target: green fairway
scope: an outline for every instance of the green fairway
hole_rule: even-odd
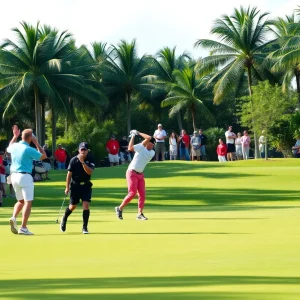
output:
[[[4,199],[4,207],[0,209],[1,256],[0,279],[0,299],[64,300],[71,299],[106,299],[110,300],[137,299],[271,299],[300,299],[300,196],[299,192],[300,172],[300,159],[280,159],[267,161],[245,161],[229,163],[197,162],[170,162],[150,163],[145,170],[147,191],[145,213],[149,221],[136,221],[137,199],[133,200],[124,211],[124,221],[118,220],[113,209],[125,197],[127,190],[125,176],[126,166],[97,169],[93,176],[94,187],[89,228],[90,235],[81,234],[82,220],[80,207],[71,215],[65,233],[61,233],[55,221],[64,197],[65,178],[66,172],[60,171],[50,172],[51,181],[36,183],[35,200],[28,226],[35,236],[20,236],[11,234],[8,222],[15,200],[8,198]]]

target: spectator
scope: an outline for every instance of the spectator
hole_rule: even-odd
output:
[[[189,150],[190,146],[190,136],[186,134],[186,132],[183,128],[181,136],[179,137],[180,143],[180,156],[181,160],[185,160],[184,159],[188,161],[190,160]]]
[[[201,140],[201,141],[200,153],[202,160],[206,160],[206,148],[207,140],[207,136],[204,134],[202,129],[199,129],[199,136]]]
[[[293,152],[295,157],[298,158],[300,158],[300,136],[297,136],[297,140],[296,141],[295,146],[292,147]]]
[[[4,159],[6,162],[5,168],[6,180],[10,174],[11,160],[11,154],[7,152],[7,147],[5,150]],[[13,187],[11,183],[7,182],[8,185],[10,190],[10,195],[11,197],[15,197],[15,193]]]
[[[120,156],[121,164],[124,164],[126,160],[126,162],[131,162],[131,156],[128,150],[128,145],[129,143],[126,136],[123,136],[123,137],[119,144],[120,146]]]
[[[194,158],[197,157],[197,160],[200,161],[200,154],[201,142],[201,138],[199,136],[197,131],[194,131],[194,133],[192,137],[191,138],[190,145],[191,143],[191,153],[192,161],[194,161]]]
[[[163,162],[165,159],[165,140],[167,136],[166,132],[163,128],[162,130],[162,124],[158,124],[158,128],[159,129],[155,130],[153,137],[155,138],[156,143],[155,145],[156,161],[159,161],[159,156],[161,153],[161,158]]]
[[[46,179],[50,180],[50,178],[48,176],[48,172],[49,172],[51,168],[51,164],[50,157],[51,159],[51,154],[50,149],[49,151],[47,145],[44,145],[43,148],[47,156],[47,158],[42,161],[43,167],[44,167],[46,171],[45,173]]]
[[[261,158],[265,158],[265,138],[263,134],[264,134],[264,130],[263,129],[262,134],[259,138],[259,148],[260,156]]]
[[[106,144],[106,149],[108,153],[109,157],[110,166],[119,165],[119,154],[118,156],[119,150],[120,148],[119,143],[116,139],[115,135],[113,134],[112,133],[111,138]]]
[[[54,154],[56,162],[57,162],[57,169],[60,170],[65,169],[66,167],[67,154],[65,150],[62,146],[63,145],[59,144],[57,149]]]
[[[224,143],[222,139],[219,139],[219,145],[217,147],[217,151],[219,162],[226,162],[227,147]]]
[[[250,138],[247,131],[245,129],[244,134],[241,138],[242,146],[243,159],[246,160],[248,160],[249,156],[250,142]]]
[[[169,150],[170,160],[176,160],[178,155],[178,145],[179,139],[177,135],[173,130],[169,138]]]
[[[6,178],[5,174],[4,157],[4,151],[1,151],[0,154],[0,189],[2,193],[2,198],[6,198],[7,197],[6,192]]]
[[[234,134],[232,131],[232,126],[229,126],[228,129],[229,130],[225,132],[226,141],[227,151],[227,160],[229,161],[231,160],[232,162],[235,158],[235,146],[234,142],[236,138],[235,132]]]
[[[238,160],[241,160],[243,158],[242,147],[241,133],[239,131],[237,134],[237,138],[235,140],[235,144],[236,156]]]

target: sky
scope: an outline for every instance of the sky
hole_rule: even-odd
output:
[[[191,54],[195,59],[204,55],[203,50],[194,48],[194,43],[199,39],[207,38],[214,39],[210,34],[213,21],[225,14],[231,15],[235,8],[253,6],[258,7],[261,11],[270,13],[269,19],[289,15],[300,5],[296,0],[223,0],[208,1],[192,0],[111,0],[53,0],[49,1],[41,0],[11,0],[1,3],[0,32],[0,41],[6,38],[15,39],[11,29],[15,27],[20,27],[20,22],[25,21],[34,25],[39,20],[41,24],[46,24],[61,30],[67,30],[75,36],[77,47],[83,44],[88,45],[94,41],[117,45],[122,39],[130,42],[135,38],[139,56],[146,54],[155,54],[162,48],[167,46],[172,48],[176,45],[176,52],[179,56],[185,51]]]

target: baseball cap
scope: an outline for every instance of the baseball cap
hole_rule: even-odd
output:
[[[152,137],[150,141],[152,144],[155,144],[156,142],[155,138]]]
[[[159,122],[158,127],[162,127],[162,123],[161,125]]]
[[[115,135],[113,134],[112,133],[111,138],[115,138]]]
[[[81,142],[79,145],[78,149],[88,149],[88,144],[85,142]]]

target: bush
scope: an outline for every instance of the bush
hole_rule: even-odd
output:
[[[213,161],[218,160],[216,149],[219,142],[219,140],[221,137],[224,141],[225,136],[225,132],[223,128],[213,127],[211,128],[210,128],[205,131],[205,135],[207,136],[207,159]]]

